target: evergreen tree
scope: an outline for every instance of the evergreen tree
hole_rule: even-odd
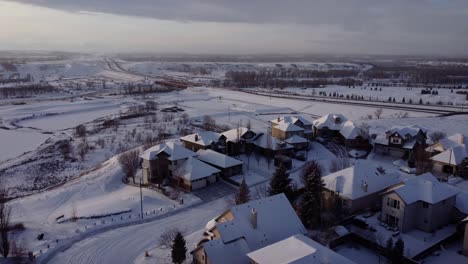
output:
[[[385,254],[389,259],[392,254],[393,248],[393,241],[391,237],[386,241]]]
[[[402,263],[403,259],[404,249],[404,243],[402,239],[400,237],[394,245],[391,256],[391,263],[395,264]]]
[[[277,194],[284,193],[290,199],[293,191],[292,189],[291,182],[292,180],[290,179],[285,167],[281,164],[276,170],[271,180],[268,188],[268,192],[269,196],[272,196]]]
[[[235,195],[235,201],[236,205],[244,204],[245,203],[249,201],[250,201],[250,192],[249,188],[246,183],[244,178],[241,183],[237,192]]]
[[[300,216],[305,226],[309,228],[313,227],[315,224],[320,226],[321,222],[322,204],[322,192],[324,185],[323,181],[321,177],[321,173],[320,166],[315,162],[310,162],[304,169],[302,178],[304,185],[304,192],[299,203],[300,207]]]
[[[419,103],[419,104],[423,104],[423,102],[422,98],[420,98]]]
[[[180,232],[178,232],[174,238],[171,251],[172,261],[175,264],[181,264],[185,261],[187,248],[186,247],[186,242],[184,238]]]

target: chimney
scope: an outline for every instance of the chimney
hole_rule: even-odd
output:
[[[256,229],[257,227],[257,213],[255,209],[256,208],[252,208],[251,217],[251,223],[253,228]]]
[[[199,138],[198,134],[195,134],[195,141],[198,141],[199,139]]]
[[[367,193],[368,189],[368,185],[367,182],[363,182],[362,185],[362,187],[363,191]]]

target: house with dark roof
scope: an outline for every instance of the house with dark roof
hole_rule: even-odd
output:
[[[253,141],[254,147],[255,145],[255,150],[264,155],[268,155],[272,157],[278,155],[291,155],[294,150],[294,146],[286,142],[267,134],[261,134]]]
[[[250,264],[252,261],[248,254],[298,234],[306,234],[307,231],[288,200],[284,194],[278,194],[278,195],[267,197],[240,205],[235,206],[220,215],[207,223],[203,239],[199,243],[198,247],[191,252],[194,264]]]
[[[431,232],[451,222],[452,213],[456,202],[456,197],[459,192],[445,183],[439,182],[430,172],[422,175],[411,177],[402,184],[386,192],[382,197],[382,203],[381,220],[391,226],[395,226],[402,232],[406,232],[417,229],[427,232]]]
[[[386,135],[378,135],[374,140],[374,149],[375,153],[383,155],[388,155],[399,158],[403,158],[408,159],[413,154],[416,149],[420,146],[425,148],[426,144],[427,134],[427,130],[415,125],[410,126],[397,126],[393,127],[384,134]]]
[[[221,134],[225,137],[226,143],[226,149],[225,153],[230,156],[237,155],[245,152],[247,148],[252,147],[253,141],[257,138],[257,134],[251,130],[245,127],[239,127],[224,132]]]

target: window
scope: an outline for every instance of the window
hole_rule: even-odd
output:
[[[391,137],[391,140],[390,140],[392,144],[401,144],[401,139],[397,137]]]
[[[400,201],[398,200],[396,200],[389,198],[387,200],[387,206],[397,209],[400,209]]]
[[[424,207],[422,208],[428,208],[429,206],[430,205],[426,202],[423,202],[422,206]]]

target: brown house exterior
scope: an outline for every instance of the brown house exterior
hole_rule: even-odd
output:
[[[218,152],[225,153],[226,146],[226,142],[227,138],[223,135],[215,132],[208,131],[201,132],[185,136],[180,139],[185,147],[195,152],[201,149],[205,150],[207,149],[211,149]]]
[[[306,119],[300,116],[285,116],[283,117],[279,117],[270,121],[271,127],[271,136],[284,140],[293,136],[296,135],[303,137],[310,140],[312,139],[312,123]]]
[[[248,147],[252,148],[252,142],[256,139],[257,135],[256,133],[249,129],[244,127],[240,127],[223,132],[222,134],[226,139],[226,149],[225,154],[232,156],[238,155],[245,152]]]
[[[408,159],[414,152],[418,147],[425,147],[427,138],[426,134],[426,130],[421,128],[417,126],[409,126],[407,127],[393,127],[391,130],[387,131],[384,137],[378,136],[374,141],[375,153],[383,155],[388,155],[399,158],[404,158]]]

